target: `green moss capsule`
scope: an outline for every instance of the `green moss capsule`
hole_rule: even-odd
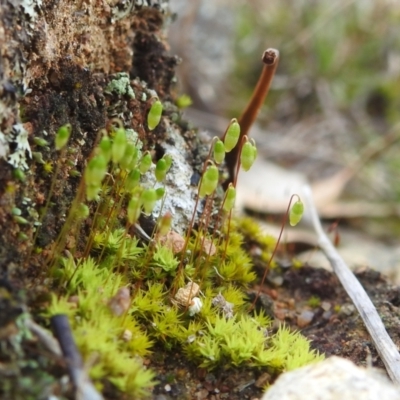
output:
[[[87,185],[92,186],[100,186],[103,179],[106,174],[107,170],[107,162],[102,154],[98,154],[91,159],[88,164],[85,170],[85,181]]]
[[[129,170],[132,165],[136,164],[137,159],[138,151],[136,147],[133,143],[127,143],[124,155],[120,161],[119,163],[121,167],[127,170]]]
[[[33,140],[36,145],[40,147],[48,146],[48,144],[49,144],[47,140],[43,139],[44,138],[35,137]]]
[[[172,156],[169,154],[167,154],[163,156],[163,159],[166,161],[167,171],[171,168],[172,164]]]
[[[25,182],[26,180],[26,176],[22,169],[17,168],[13,170],[13,174],[16,179],[22,182]]]
[[[141,204],[140,200],[138,196],[133,196],[130,200],[128,204],[127,211],[128,220],[130,224],[132,224],[136,222],[140,216]]]
[[[125,189],[128,191],[132,191],[139,183],[140,179],[140,171],[137,169],[133,169],[128,175],[126,179],[125,185]]]
[[[20,216],[14,215],[13,218],[15,222],[22,225],[26,225],[29,224],[29,221],[24,218]]]
[[[164,180],[167,173],[171,164],[164,158],[162,158],[157,162],[155,170],[156,181],[160,182]]]
[[[141,174],[145,174],[150,168],[152,164],[152,160],[151,156],[149,152],[146,152],[143,156],[140,162],[139,167]]]
[[[250,142],[246,142],[243,146],[241,152],[240,158],[241,166],[242,167],[244,171],[248,171],[250,169],[254,162],[256,158],[257,154],[257,150],[254,144]]]
[[[212,194],[215,190],[218,184],[219,176],[219,172],[216,166],[214,165],[210,165],[206,170],[203,176],[203,177],[199,191],[199,196],[202,197]]]
[[[223,210],[227,212],[230,212],[233,208],[235,203],[236,195],[236,190],[235,188],[231,183],[226,191],[223,206]]]
[[[116,131],[112,146],[112,150],[111,154],[113,163],[118,163],[123,157],[125,153],[127,144],[126,131],[122,128],[121,128]]]
[[[158,222],[158,233],[161,235],[165,235],[171,230],[172,220],[172,215],[170,212],[166,212],[166,214],[161,217]]]
[[[156,189],[156,194],[157,200],[161,200],[164,197],[165,193],[165,189],[164,187],[160,187]]]
[[[213,156],[214,160],[217,164],[221,164],[224,161],[225,157],[225,147],[223,142],[219,139],[214,143],[213,150]]]
[[[232,119],[225,136],[224,141],[225,150],[226,152],[230,152],[237,144],[240,136],[240,126],[236,118]]]
[[[89,208],[86,204],[82,203],[81,203],[77,206],[76,211],[76,217],[80,219],[84,219],[88,217],[89,215]]]
[[[63,148],[67,143],[69,139],[72,129],[71,124],[66,124],[62,126],[58,129],[58,130],[55,137],[55,144],[56,150],[59,150]]]
[[[304,211],[304,206],[300,199],[293,204],[293,205],[290,211],[289,216],[289,222],[291,226],[295,226],[299,223],[302,218]]]
[[[91,201],[96,199],[101,189],[101,186],[86,185],[86,197],[88,201]]]
[[[152,130],[156,128],[160,122],[163,109],[162,103],[157,99],[153,102],[153,103],[149,111],[147,118],[147,123],[149,130]]]
[[[143,206],[144,210],[146,214],[151,214],[154,208],[155,204],[157,200],[157,193],[155,189],[147,189],[142,192],[141,197],[141,202]]]
[[[112,143],[111,139],[107,136],[104,136],[101,140],[99,144],[99,149],[102,155],[103,155],[107,162],[109,162],[111,158],[112,148]]]

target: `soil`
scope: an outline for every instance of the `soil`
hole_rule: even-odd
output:
[[[334,355],[345,357],[360,366],[372,366],[385,369],[367,332],[358,313],[334,274],[324,269],[303,266],[286,268],[280,272],[272,271],[269,278],[276,282],[282,280],[279,286],[269,284],[263,287],[257,303],[257,309],[263,308],[273,319],[275,329],[283,323],[299,331],[311,341],[311,347],[327,357]],[[276,377],[272,371],[237,368],[222,368],[209,372],[188,363],[181,354],[158,349],[149,361],[149,366],[157,371],[157,378],[160,382],[154,389],[153,400],[182,399],[207,399],[211,400],[226,399],[258,399],[262,397],[263,387],[272,383]],[[398,347],[400,345],[399,322],[400,288],[390,285],[380,273],[369,269],[356,272],[357,277],[367,292],[382,318],[388,333]],[[311,307],[310,298],[318,298],[321,304]],[[249,298],[254,298],[258,287],[249,292]]]

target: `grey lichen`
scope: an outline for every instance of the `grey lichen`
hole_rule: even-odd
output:
[[[8,156],[8,163],[12,165],[15,168],[19,168],[25,170],[29,169],[27,162],[27,156],[32,159],[32,154],[28,140],[28,133],[25,129],[21,123],[13,125],[12,133],[7,137],[8,141],[16,144],[16,148],[14,152]]]
[[[115,79],[112,80],[107,86],[104,92],[110,94],[115,93],[122,96],[122,95],[126,95],[131,98],[135,98],[135,94],[130,84],[130,79],[128,74],[124,72],[120,72],[115,75]]]
[[[164,186],[166,191],[165,200],[157,204],[153,212],[153,216],[157,219],[159,215],[164,215],[167,211],[171,213],[173,217],[172,222],[172,229],[183,235],[183,230],[189,225],[195,208],[197,188],[190,185],[193,169],[188,161],[189,157],[187,144],[177,129],[172,125],[165,121],[166,128],[169,141],[164,142],[162,145],[165,154],[171,155],[173,160],[172,165],[162,184],[156,183],[154,172],[154,167],[146,174],[144,184],[149,187],[154,187]]]

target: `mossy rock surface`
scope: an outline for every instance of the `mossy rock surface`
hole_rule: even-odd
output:
[[[134,132],[143,145],[142,151],[150,150],[154,160],[160,159],[168,148],[182,146],[183,158],[194,176],[199,175],[208,150],[185,121],[181,121],[171,90],[177,58],[168,54],[164,36],[164,25],[170,17],[164,3],[126,2],[110,5],[48,1],[35,1],[16,9],[7,1],[0,11],[0,26],[5,33],[0,60],[0,106],[1,114],[0,161],[0,337],[1,345],[0,362],[8,367],[1,380],[0,395],[5,399],[43,399],[56,388],[64,398],[73,398],[72,388],[61,386],[62,377],[67,374],[65,359],[54,357],[26,327],[24,320],[28,312],[43,326],[49,327],[49,309],[59,302],[65,310],[76,302],[73,296],[79,294],[88,301],[88,313],[96,314],[112,295],[105,297],[104,304],[91,304],[77,283],[76,292],[68,293],[66,282],[61,280],[62,266],[52,262],[55,241],[65,225],[72,204],[80,190],[86,164],[99,140],[98,131],[110,128],[114,117],[122,119],[125,130]],[[268,306],[263,311],[276,321],[268,331],[273,336],[281,322],[300,330],[311,340],[311,348],[326,354],[346,355],[360,365],[364,362],[369,350],[378,366],[379,361],[356,313],[352,312],[348,298],[330,273],[305,267],[273,270],[271,274],[281,278],[282,285],[265,284],[261,300]],[[156,383],[150,395],[155,399],[248,399],[260,397],[265,385],[271,383],[282,368],[236,366],[232,363],[204,368],[187,357],[176,344],[160,340],[147,355],[148,337],[141,337],[138,328],[138,338],[143,341],[142,365],[154,372]],[[367,288],[371,285],[371,297],[379,306],[390,333],[394,330],[399,289],[389,287],[380,276],[365,272],[360,278]],[[84,244],[91,233],[91,219],[80,225],[71,225],[63,238],[63,256],[73,249],[75,261],[85,254]],[[151,133],[145,124],[152,96],[156,96],[165,104],[162,122]],[[118,388],[123,386],[126,376],[119,376],[120,381],[103,379],[97,382],[106,399],[127,398]],[[56,130],[68,122],[73,128],[66,151],[57,152],[53,145]],[[254,279],[252,269],[242,266],[237,275],[227,269],[222,274],[231,273],[243,289]],[[164,268],[167,255],[162,254],[158,273],[166,287],[172,288],[173,277]],[[204,273],[205,289],[212,290],[210,282],[218,281],[218,270]],[[11,154],[20,151],[21,165],[10,165],[8,155],[2,156],[3,148]],[[80,324],[81,314],[70,322],[83,330],[77,338],[83,353],[85,331]],[[298,316],[305,310],[313,312],[313,318],[300,329]],[[133,277],[112,275],[117,290]],[[260,238],[248,236],[241,249],[247,252]],[[112,362],[132,362],[133,358],[118,360],[120,353],[114,353]],[[196,193],[196,184],[188,182],[187,193]],[[382,299],[389,290],[392,295],[389,306]],[[254,259],[255,265],[266,268],[266,260]],[[149,332],[155,327],[140,320]],[[111,265],[107,271],[112,274],[119,268]],[[96,205],[90,204],[90,216],[94,214]],[[148,232],[156,222],[150,218]],[[251,258],[246,252],[242,264]],[[49,144],[39,144],[38,139],[44,139]],[[175,258],[169,265],[176,269]],[[179,140],[170,135],[172,129]],[[132,321],[131,332],[137,328]],[[21,28],[16,34],[15,25]]]

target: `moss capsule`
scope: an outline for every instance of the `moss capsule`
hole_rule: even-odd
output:
[[[157,200],[161,200],[164,197],[165,193],[165,189],[164,187],[160,187],[156,189],[156,194]]]
[[[214,143],[213,150],[213,156],[214,160],[217,164],[221,164],[224,161],[225,157],[225,147],[223,142],[219,139]]]
[[[132,224],[136,222],[140,215],[141,203],[139,197],[134,196],[136,197],[132,197],[128,204],[127,213],[129,223]]]
[[[101,189],[101,186],[86,185],[86,197],[88,201],[91,201],[96,199]]]
[[[223,204],[223,210],[227,212],[230,212],[233,208],[235,203],[236,195],[236,190],[235,188],[231,183],[226,191],[224,203]]]
[[[224,142],[225,150],[226,152],[230,152],[236,145],[239,139],[240,135],[240,126],[236,118],[232,119],[225,136]]]
[[[149,111],[147,118],[147,122],[149,130],[151,130],[155,129],[158,125],[161,119],[162,112],[163,108],[162,104],[158,99],[153,102],[153,103]]]
[[[84,219],[88,217],[89,215],[89,208],[86,204],[82,203],[80,203],[77,207],[76,212],[76,216],[80,219]]]
[[[127,144],[126,131],[122,128],[121,128],[116,131],[112,147],[112,153],[111,151],[112,159],[113,163],[118,163],[123,157],[125,153]]]
[[[132,165],[136,164],[138,151],[136,147],[133,143],[127,143],[125,150],[124,156],[122,158],[119,163],[121,167],[127,170],[129,170]]]
[[[299,223],[302,218],[304,211],[304,206],[300,199],[293,204],[293,205],[290,211],[289,216],[289,222],[291,226],[295,226]]]
[[[240,158],[241,165],[244,171],[248,171],[251,167],[253,164],[255,160],[257,155],[257,151],[255,146],[254,144],[250,142],[246,142],[243,146],[241,151]]]
[[[140,178],[140,171],[137,169],[133,169],[135,170],[130,171],[126,179],[125,184],[125,188],[127,191],[131,191],[139,184]]]
[[[33,140],[36,145],[40,147],[48,146],[48,144],[49,144],[47,140],[43,139],[44,138],[35,137]]]
[[[151,156],[149,152],[146,152],[143,156],[140,162],[139,167],[141,174],[145,174],[150,168],[152,164],[152,160]]]
[[[108,136],[104,136],[101,140],[99,145],[99,149],[102,155],[103,155],[107,162],[110,161],[111,157],[112,149],[112,144],[111,140]]]
[[[203,176],[203,177],[199,191],[199,193],[200,197],[204,197],[205,195],[209,195],[213,193],[215,190],[218,184],[219,176],[219,172],[216,166],[214,165],[210,165],[206,170]]]
[[[67,143],[69,139],[72,129],[71,124],[66,124],[62,126],[58,129],[58,130],[55,137],[55,144],[56,150],[59,150],[63,148]]]
[[[25,182],[26,180],[26,176],[22,169],[17,168],[13,170],[13,176],[18,180],[22,182]]]
[[[102,154],[98,154],[91,159],[88,164],[85,170],[85,180],[87,185],[94,186],[100,186],[101,182],[103,179],[107,171],[107,162]]]
[[[157,200],[157,193],[155,189],[147,189],[142,192],[141,197],[141,202],[143,206],[144,210],[146,214],[151,214],[154,208],[155,204]]]
[[[158,182],[160,182],[164,180],[167,172],[168,172],[168,168],[167,161],[163,158],[162,158],[157,162],[155,170],[155,175]]]
[[[158,233],[161,235],[165,235],[170,231],[172,222],[172,214],[169,212],[168,212],[160,218],[158,222]]]

